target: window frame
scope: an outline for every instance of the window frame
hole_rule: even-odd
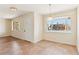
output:
[[[72,25],[71,27],[72,23],[72,19],[69,17],[63,17],[59,16],[61,17],[55,17],[53,18],[52,16],[52,20],[56,18],[65,18],[71,21],[71,24],[68,26],[70,26],[70,30],[51,30],[49,31],[48,28],[48,19],[47,17],[47,22],[46,26],[47,32],[49,32],[53,33],[51,32],[56,32],[67,33],[72,33]]]

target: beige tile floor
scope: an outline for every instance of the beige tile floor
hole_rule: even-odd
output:
[[[3,37],[5,38],[0,38],[0,55],[76,55],[77,54],[77,50],[75,46],[73,46],[62,44],[49,41],[45,40],[39,42],[35,44],[34,44],[30,42],[18,39],[11,37]]]

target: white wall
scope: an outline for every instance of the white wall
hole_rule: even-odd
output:
[[[28,13],[25,15],[18,17],[12,20],[20,23],[20,30],[21,31],[17,30],[12,31],[11,35],[14,37],[26,40],[30,41],[34,43],[35,43],[41,40],[42,38],[42,23],[41,25],[42,21],[40,14],[33,12],[35,13]]]
[[[26,40],[30,41],[34,43],[35,43],[41,40],[42,38],[42,23],[41,25],[42,21],[40,14],[39,14],[35,12],[33,13],[28,13],[25,15],[18,17],[12,20],[20,23],[20,31],[16,30],[12,31],[11,35],[14,37]]]
[[[76,39],[77,34],[76,33],[76,27],[77,29],[76,25],[77,21],[76,23],[76,9],[73,10],[71,10],[58,13],[54,14],[52,14],[52,17],[64,16],[62,17],[66,16],[71,17],[72,22],[71,29],[72,33],[68,33],[54,32],[46,32],[46,20],[48,16],[49,15],[44,15],[43,19],[44,21],[44,25],[43,23],[44,27],[43,30],[44,28],[43,33],[43,39],[52,41],[57,42],[68,44],[72,45],[76,45],[76,41],[77,37]]]
[[[33,13],[28,13],[28,14],[18,17],[12,20],[15,21],[16,21],[20,23],[20,30],[19,31],[17,30],[12,31],[11,35],[14,37],[26,40],[33,42],[34,38],[34,28],[33,24],[34,26],[33,22],[35,22],[33,20],[34,16],[33,18]]]
[[[35,43],[41,40],[42,40],[42,16],[38,13],[35,12],[34,15],[34,41]]]
[[[0,19],[0,37],[9,36],[10,36],[10,26],[11,28],[10,24],[10,20],[6,19]]]

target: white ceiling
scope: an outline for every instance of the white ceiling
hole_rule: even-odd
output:
[[[41,14],[48,14],[49,12],[49,5],[47,4],[0,4],[0,18],[12,18],[16,17],[25,13],[32,12],[37,12]],[[72,9],[77,7],[79,5],[72,4],[74,5],[66,4],[68,5],[64,4],[65,5],[61,4],[52,4],[51,7],[51,13],[55,13],[67,10]],[[16,7],[17,9],[17,11],[12,13],[9,8],[11,7]]]

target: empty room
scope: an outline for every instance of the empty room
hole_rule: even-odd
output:
[[[77,55],[79,50],[79,41],[78,43],[79,39],[79,27],[78,22],[79,24],[79,5],[77,4],[0,4],[0,55]]]

